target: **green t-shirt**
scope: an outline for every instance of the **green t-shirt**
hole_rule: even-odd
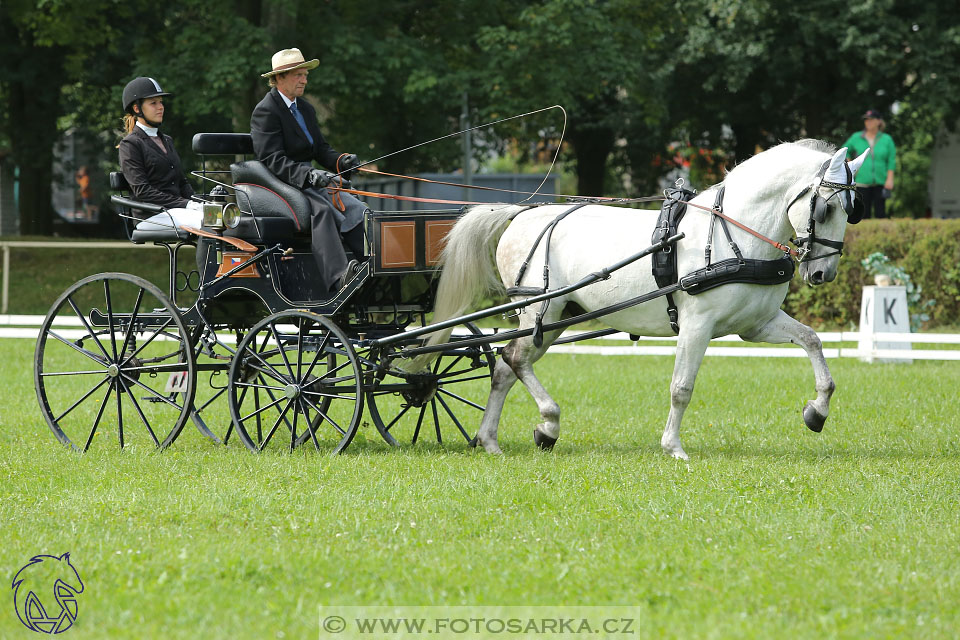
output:
[[[883,132],[878,132],[874,142],[873,152],[866,158],[863,164],[856,174],[855,179],[858,184],[865,185],[883,185],[886,180],[887,172],[895,169],[896,153],[895,145],[891,136]],[[847,147],[848,151],[848,158],[852,159],[860,156],[870,146],[862,131],[852,134],[842,146]]]

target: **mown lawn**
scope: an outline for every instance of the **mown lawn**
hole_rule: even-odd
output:
[[[868,365],[847,359],[830,362],[839,388],[824,433],[812,434],[801,424],[800,409],[813,394],[813,375],[806,359],[708,358],[681,433],[690,462],[677,462],[659,453],[659,438],[666,415],[672,358],[651,357],[547,356],[538,371],[563,408],[564,432],[554,453],[538,452],[531,441],[536,408],[520,387],[509,398],[501,428],[502,458],[467,449],[461,441],[388,449],[368,423],[344,455],[333,458],[309,450],[251,455],[236,442],[217,448],[189,425],[172,448],[160,454],[141,444],[119,452],[115,439],[103,437],[82,457],[58,445],[40,417],[32,382],[32,340],[1,340],[0,345],[0,527],[2,564],[10,580],[32,555],[69,553],[86,586],[70,638],[317,638],[319,605],[615,605],[632,607],[638,637],[713,638],[954,638],[960,625],[960,449],[957,363],[917,362],[911,365]],[[0,611],[0,637],[33,637],[16,619],[12,590]]]

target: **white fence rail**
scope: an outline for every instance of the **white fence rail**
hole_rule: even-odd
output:
[[[857,346],[846,347],[842,344],[860,345],[860,332],[822,332],[818,334],[824,346],[825,358],[858,358],[882,360],[947,360],[960,361],[960,348],[914,349],[912,345],[960,345],[960,334],[908,333],[873,333],[873,349],[863,351]],[[610,356],[674,355],[676,351],[676,337],[642,337],[633,342],[627,334],[619,333],[592,340],[590,344],[567,344],[551,347],[550,353],[565,354],[584,354]],[[735,336],[726,336],[712,341],[706,352],[706,356],[736,357],[807,357],[799,346],[725,346],[730,345],[752,345]],[[43,320],[42,316],[0,315],[0,338],[19,338],[36,339]],[[72,337],[71,327],[81,327],[80,319],[66,318],[59,327],[66,330],[60,333],[65,337]],[[906,344],[906,348],[880,348],[891,343]],[[564,336],[572,336],[583,332],[567,331]],[[232,340],[232,336],[224,336],[225,340]],[[604,344],[614,342],[626,344]],[[488,335],[493,330],[485,330]]]
[[[109,249],[152,248],[152,245],[136,244],[129,242],[62,242],[40,241],[5,241],[0,243],[0,251],[2,251],[2,284],[0,284],[0,314],[6,314],[9,309],[10,253],[10,248],[36,248],[59,249],[74,248],[91,249]]]

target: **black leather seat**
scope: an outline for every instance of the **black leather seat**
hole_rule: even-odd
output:
[[[293,223],[293,233],[308,234],[310,230],[310,221],[311,205],[306,196],[298,189],[287,184],[275,176],[258,160],[249,160],[231,165],[231,172],[236,193],[237,203],[241,210],[252,212],[258,223],[263,222],[267,225],[274,224],[277,218],[288,220]]]

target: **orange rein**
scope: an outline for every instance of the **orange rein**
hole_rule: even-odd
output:
[[[336,187],[330,187],[334,194],[334,201],[343,206],[338,192],[343,191],[354,195],[402,201],[457,205],[469,205],[494,204],[481,202],[450,200],[403,196]],[[731,218],[715,208],[699,205],[688,201],[684,204],[718,216],[757,238],[771,245],[796,259],[800,256],[796,250],[772,239]],[[396,174],[361,168],[361,172],[443,185],[509,193],[577,198],[566,195],[507,190],[475,185],[467,185]],[[629,199],[606,197],[591,197],[589,201],[595,201],[599,203],[622,204],[640,202],[663,201],[663,197],[651,197]],[[340,159],[338,157],[337,165],[338,173]]]

